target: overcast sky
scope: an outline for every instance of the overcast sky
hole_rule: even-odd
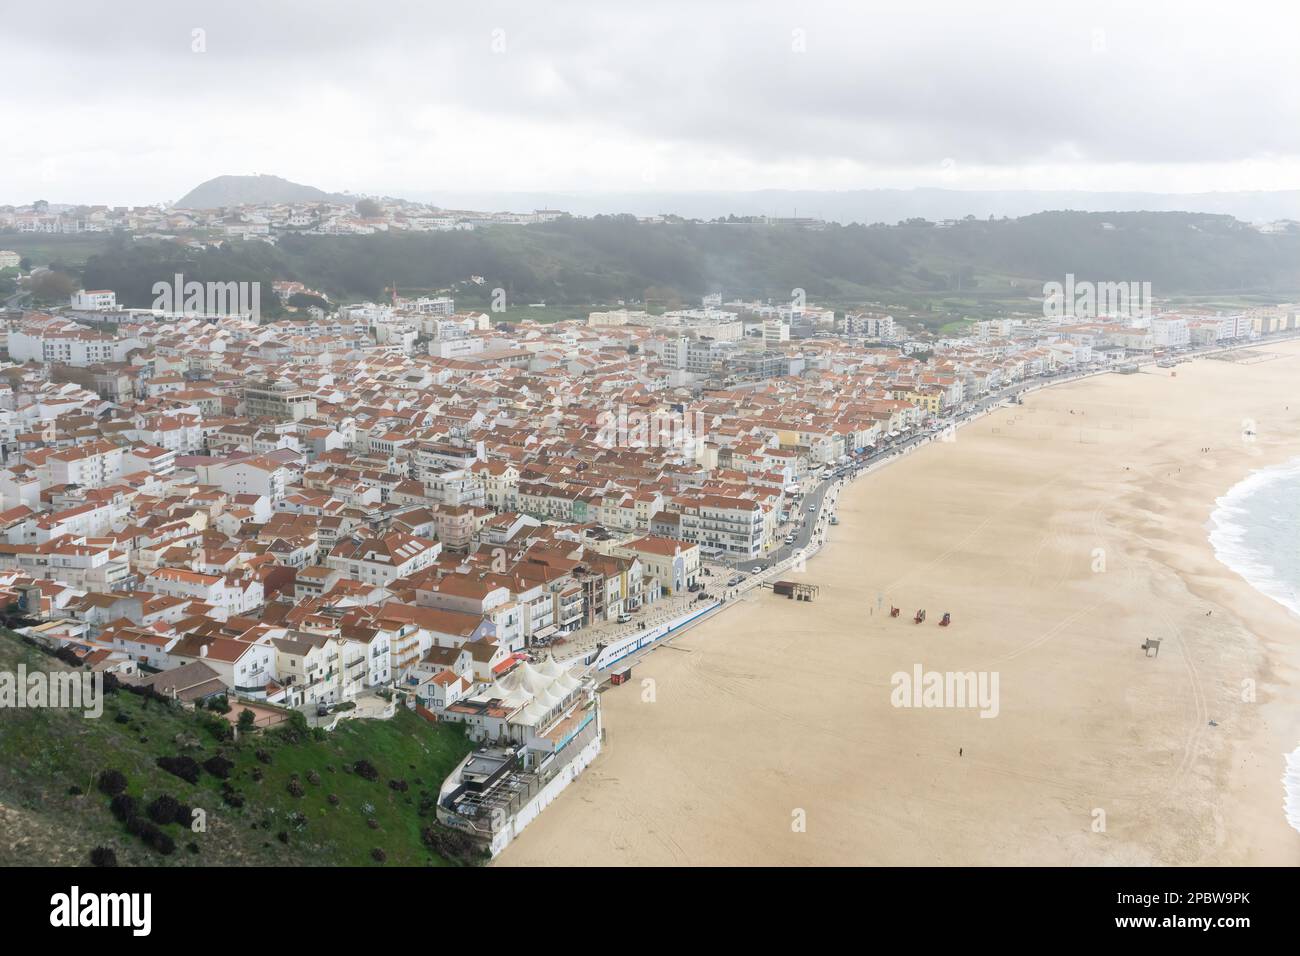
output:
[[[0,201],[147,203],[176,199],[203,180],[222,174],[271,173],[333,191],[434,196],[441,190],[663,190],[838,189],[926,186],[977,189],[1217,190],[1300,189],[1300,3],[1289,0],[1074,2],[707,2],[524,0],[510,4],[375,0],[280,2],[158,0],[8,4],[0,24],[0,57],[8,81],[0,105]]]

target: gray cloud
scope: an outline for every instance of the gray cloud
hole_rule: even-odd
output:
[[[23,81],[20,100],[0,104],[0,122],[40,132],[40,144],[0,146],[18,188],[59,187],[67,192],[103,187],[92,168],[177,193],[210,174],[253,171],[331,177],[320,186],[361,190],[428,186],[421,174],[480,177],[457,185],[478,189],[508,178],[516,188],[571,188],[593,178],[627,189],[652,174],[658,185],[727,188],[738,171],[761,184],[805,188],[883,185],[878,175],[934,177],[939,169],[1005,181],[1062,168],[1124,188],[1137,185],[1143,170],[1199,165],[1255,177],[1256,162],[1300,187],[1300,96],[1292,54],[1300,13],[1283,3],[1156,3],[1006,2],[979,6],[963,2],[625,4],[555,0],[523,4],[372,2],[206,3],[145,0],[108,5],[59,1],[7,11],[0,56]],[[193,29],[205,30],[206,53],[191,52]],[[481,152],[477,164],[450,156],[448,150]],[[94,116],[100,134],[89,144],[82,125]],[[167,168],[139,176],[151,156]],[[241,159],[240,168],[207,168]]]

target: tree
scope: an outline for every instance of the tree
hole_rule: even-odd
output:
[[[37,301],[44,302],[59,302],[64,305],[78,286],[75,279],[66,273],[49,270],[32,277],[27,281],[27,286]]]
[[[238,719],[238,727],[242,734],[251,731],[255,728],[255,714],[250,710],[246,708],[241,710]]]
[[[297,309],[308,309],[314,306],[327,313],[331,310],[328,302],[322,298],[318,296],[305,293],[295,293],[288,297],[287,304],[291,307]]]
[[[382,212],[381,207],[373,199],[365,198],[358,201],[355,208],[358,215],[364,218],[372,218],[380,216]]]

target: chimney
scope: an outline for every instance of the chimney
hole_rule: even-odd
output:
[[[209,645],[205,644],[200,647],[200,658],[206,658],[208,655],[208,646]]]

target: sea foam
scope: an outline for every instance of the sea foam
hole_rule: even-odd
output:
[[[1217,500],[1211,519],[1210,542],[1219,561],[1238,574],[1257,590],[1300,617],[1300,458],[1280,465],[1255,471]],[[1284,792],[1284,812],[1290,826],[1300,833],[1300,746],[1285,756],[1285,769],[1281,780]]]
[[[1280,465],[1255,471],[1217,500],[1211,519],[1210,542],[1219,561],[1238,574],[1256,589],[1300,617],[1300,458]]]

